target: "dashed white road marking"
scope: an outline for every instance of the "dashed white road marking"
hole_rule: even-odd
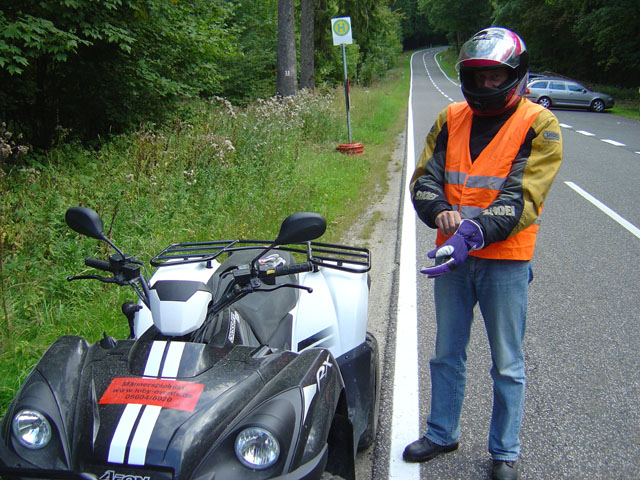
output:
[[[423,63],[427,74],[431,82],[436,89],[446,98],[451,102],[455,102],[455,100],[442,91],[436,84],[434,81],[426,64],[425,55],[423,55]],[[446,74],[445,75],[446,78],[449,78]],[[437,59],[436,62],[437,64]]]
[[[622,147],[627,146],[626,144],[612,139],[599,139],[603,142],[610,144],[614,146]],[[582,130],[575,130],[576,132],[585,136],[592,137],[597,136],[594,133]],[[573,129],[573,126],[563,123],[559,123],[560,127],[568,129]],[[640,154],[640,152],[636,151],[635,154]]]
[[[601,141],[608,143],[615,146],[626,146],[626,144],[610,139],[601,139]]]

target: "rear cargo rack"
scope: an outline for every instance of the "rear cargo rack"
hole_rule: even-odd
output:
[[[370,256],[370,251],[365,248],[333,244],[310,242],[309,261],[316,265],[354,273],[362,273],[367,272],[371,269]]]
[[[198,242],[176,243],[169,246],[150,260],[152,266],[157,267],[205,262],[211,267],[211,262],[223,254],[231,254],[236,251],[266,249],[273,242],[265,240],[227,240]],[[355,273],[365,273],[371,269],[370,256],[370,251],[365,248],[335,244],[312,242],[301,243],[274,247],[273,251],[285,251],[306,255],[306,260],[319,267],[323,267]]]

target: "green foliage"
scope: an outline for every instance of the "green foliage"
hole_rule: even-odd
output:
[[[385,6],[377,8],[378,14],[376,20],[378,25],[373,31],[369,40],[369,47],[360,68],[360,79],[366,84],[370,84],[372,80],[382,77],[388,71],[396,64],[397,59],[401,52],[401,39],[400,34],[401,30],[400,21],[400,17]]]
[[[0,9],[0,68],[4,69],[11,75],[23,73],[26,68],[44,58],[53,64],[67,61],[69,55],[77,53],[78,47],[91,45],[93,40],[103,40],[116,45],[124,51],[130,51],[133,40],[129,31],[117,25],[112,24],[113,18],[106,13],[123,7],[121,0],[104,0],[97,2],[78,0],[55,3],[51,2],[38,2],[38,4],[25,4],[25,2],[15,2]],[[126,2],[126,7],[131,13],[137,8],[134,2]]]
[[[397,12],[401,19],[401,30],[403,38],[403,47],[407,50],[418,48],[432,44],[444,44],[446,39],[443,35],[436,32],[430,24],[427,15],[421,10],[418,7],[419,0],[393,0],[390,5],[391,9]]]
[[[234,38],[232,29],[228,29],[225,23],[231,12],[224,0],[163,1],[145,0],[76,0],[68,1],[16,2],[0,12],[0,80],[10,87],[0,92],[0,118],[5,119],[16,130],[23,132],[34,146],[48,148],[56,137],[56,127],[60,126],[85,139],[90,139],[109,131],[118,131],[150,115],[157,117],[171,107],[175,99],[215,93],[219,90],[224,76],[220,61],[229,56]]]
[[[516,30],[526,42],[530,53],[533,67],[539,70],[551,70],[583,81],[603,83],[624,87],[637,88],[640,75],[640,25],[637,20],[640,15],[640,3],[633,0],[600,0],[585,2],[574,0],[493,0],[494,10],[494,23]],[[545,23],[545,29],[540,29],[540,22]]]
[[[450,2],[444,2],[440,0],[418,0],[418,8],[427,18],[436,31],[446,32],[450,42],[456,45],[458,52],[463,42],[480,29],[489,25],[492,11],[490,0],[469,0]]]
[[[227,23],[234,30],[235,42],[229,55],[221,59],[220,64],[224,72],[229,72],[224,79],[222,84],[221,95],[237,103],[242,103],[252,99],[269,97],[275,93],[275,80],[277,32],[277,0],[256,0],[249,2],[241,2],[241,0],[232,0],[233,12]]]
[[[640,23],[638,19],[640,15],[640,3],[632,0],[607,1],[591,2],[581,5],[580,13],[573,30],[580,40],[581,45],[587,44],[592,45],[595,56],[595,72],[588,77],[600,81],[607,80],[612,83],[634,87],[640,86]]]
[[[250,2],[239,0],[44,0],[37,2],[18,0],[10,5],[0,7],[0,80],[5,87],[0,92],[0,117],[13,131],[23,133],[33,147],[46,150],[64,137],[81,139],[86,142],[99,140],[107,134],[119,133],[146,121],[163,122],[183,99],[219,95],[240,104],[274,95],[276,74],[277,0],[257,0]],[[367,83],[392,66],[394,57],[400,51],[399,16],[387,7],[388,1],[356,0],[324,0],[316,4],[316,84],[342,82],[341,50],[331,43],[330,18],[344,11],[353,17],[356,43],[349,52],[355,54],[350,75]]]
[[[316,84],[324,82],[335,84],[343,81],[342,53],[339,46],[333,46],[330,18],[341,16],[350,16],[353,33],[353,44],[347,46],[348,71],[350,78],[355,78],[357,82],[367,85],[388,70],[394,65],[401,50],[401,13],[390,10],[388,0],[377,2],[370,0],[325,0],[316,2],[316,28],[314,41],[316,50]]]

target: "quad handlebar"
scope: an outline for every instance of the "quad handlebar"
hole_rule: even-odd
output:
[[[370,270],[370,254],[368,249],[311,242],[323,234],[326,228],[326,221],[320,214],[306,212],[300,212],[291,215],[283,221],[277,238],[271,242],[252,240],[230,240],[173,244],[151,259],[151,265],[157,267],[203,262],[210,266],[217,257],[224,253],[230,254],[242,250],[262,250],[248,265],[237,265],[222,273],[222,278],[232,274],[232,279],[218,299],[214,298],[214,311],[232,303],[252,292],[271,291],[285,287],[302,289],[312,292],[311,288],[293,283],[276,284],[275,278],[284,276],[313,271],[323,267],[357,273],[364,273]],[[66,212],[65,219],[68,226],[78,233],[107,242],[117,253],[111,255],[107,261],[89,257],[85,259],[85,265],[98,270],[111,273],[111,278],[95,275],[68,276],[69,281],[84,279],[98,280],[104,283],[114,283],[121,286],[131,286],[145,305],[150,308],[149,282],[141,270],[144,266],[143,262],[123,253],[103,234],[103,222],[97,213],[87,207],[72,207]],[[306,255],[307,261],[288,265],[259,265],[258,260],[274,249]]]

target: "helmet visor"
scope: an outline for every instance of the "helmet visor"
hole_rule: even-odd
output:
[[[504,29],[496,28],[490,28],[480,32],[464,44],[460,52],[456,68],[459,71],[462,65],[473,67],[484,67],[497,66],[501,64],[513,68],[517,68],[520,63],[520,55],[526,48],[520,38],[512,32]]]

